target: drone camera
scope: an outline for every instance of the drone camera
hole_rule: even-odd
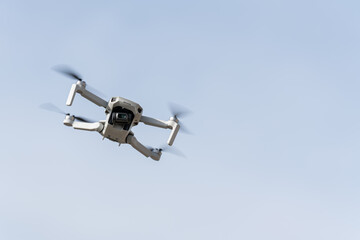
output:
[[[127,113],[117,112],[119,113],[114,113],[113,116],[113,122],[116,124],[127,124],[131,122],[131,119],[128,113]]]

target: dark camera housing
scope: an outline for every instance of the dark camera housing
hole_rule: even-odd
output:
[[[109,124],[114,125],[122,125],[124,130],[129,130],[129,129],[134,118],[134,113],[131,111],[127,109],[120,107],[115,107],[112,112],[109,120]]]
[[[129,118],[131,118],[128,113],[125,113],[122,112],[118,113],[114,113],[112,117],[114,118],[112,119],[114,124],[129,123],[131,123],[131,119]]]

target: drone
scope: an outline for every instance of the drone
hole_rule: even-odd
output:
[[[172,109],[172,115],[167,121],[161,120],[143,115],[143,108],[137,103],[122,97],[112,97],[108,102],[95,94],[95,90],[91,92],[85,81],[75,71],[68,67],[65,66],[57,67],[53,69],[77,81],[71,87],[66,103],[67,107],[72,105],[76,94],[80,94],[84,98],[98,106],[105,108],[106,119],[95,122],[83,117],[76,116],[62,111],[51,103],[43,104],[41,108],[65,114],[64,125],[78,130],[93,131],[97,132],[105,138],[110,140],[119,144],[128,144],[146,157],[149,157],[156,161],[160,160],[163,150],[169,150],[175,154],[182,155],[175,148],[172,151],[168,146],[172,146],[177,135],[180,129],[179,117],[187,114],[189,111],[183,109],[179,106],[173,105],[173,108],[178,108],[178,110]],[[156,148],[148,147],[139,142],[131,131],[133,127],[137,125],[141,123],[155,127],[172,130],[167,141],[167,146],[161,148]]]

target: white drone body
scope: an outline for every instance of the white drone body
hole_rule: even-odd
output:
[[[120,144],[129,144],[134,148],[145,156],[150,157],[154,160],[159,160],[162,153],[162,149],[151,148],[147,148],[136,139],[133,132],[131,130],[132,127],[138,125],[140,121],[145,124],[160,128],[171,129],[171,132],[167,143],[170,147],[175,139],[180,128],[179,122],[176,116],[172,117],[167,121],[160,120],[142,115],[143,111],[142,107],[137,103],[121,97],[113,97],[107,102],[93,93],[86,89],[86,83],[81,80],[71,86],[66,105],[71,106],[73,102],[76,92],[88,100],[97,105],[105,108],[106,119],[92,123],[75,121],[76,117],[72,115],[66,115],[63,123],[67,126],[73,127],[75,129],[99,132],[103,137]]]

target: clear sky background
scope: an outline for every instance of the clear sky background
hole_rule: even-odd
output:
[[[359,110],[360,4],[356,1],[337,0],[267,1],[160,1],[30,1],[0,0],[0,13],[1,144],[0,159],[0,240],[47,239],[135,239],[163,240],[202,239],[296,240],[301,239],[360,239],[360,117]],[[192,110],[193,114],[182,121],[195,135],[179,134],[174,145],[188,156],[184,159],[164,152],[160,163],[146,158],[126,144],[121,146],[107,140],[102,141],[98,133],[77,131],[62,125],[63,116],[40,109],[39,104],[51,102],[68,112],[96,119],[104,119],[104,110],[78,96],[70,108],[65,103],[72,81],[51,70],[56,64],[68,64],[78,71],[88,83],[108,96],[121,96],[139,103],[144,109],[144,114],[166,120],[170,115],[167,103],[175,102]],[[138,140],[155,147],[166,143],[169,131],[142,125],[133,129]]]

